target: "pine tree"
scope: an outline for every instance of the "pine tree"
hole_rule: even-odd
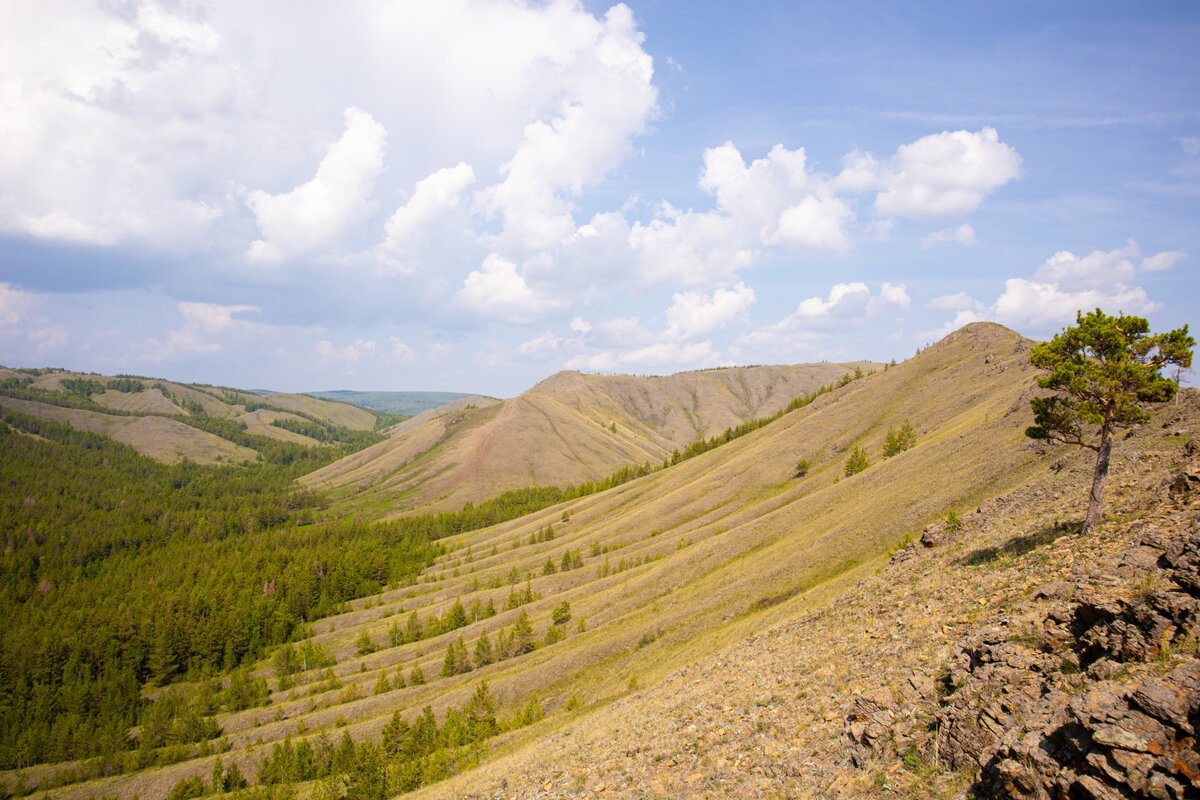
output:
[[[486,666],[492,663],[494,659],[494,655],[491,641],[487,632],[485,630],[477,640],[474,649],[474,664],[476,669]]]
[[[534,632],[527,612],[522,611],[514,622],[512,629],[513,655],[521,655],[533,651],[535,647]]]
[[[869,466],[869,462],[866,453],[861,446],[856,445],[853,449],[844,467],[844,473],[847,478],[865,470]]]
[[[1054,390],[1056,394],[1031,400],[1035,424],[1026,430],[1028,437],[1086,447],[1097,453],[1088,508],[1082,532],[1090,532],[1101,520],[1103,494],[1116,430],[1149,420],[1145,405],[1169,401],[1178,389],[1177,381],[1160,374],[1168,365],[1182,370],[1190,367],[1195,340],[1189,335],[1187,326],[1161,334],[1151,334],[1146,319],[1130,316],[1110,317],[1098,309],[1087,314],[1077,313],[1077,326],[1068,327],[1049,341],[1035,346],[1029,355],[1032,363],[1050,373],[1037,381],[1041,388]]]

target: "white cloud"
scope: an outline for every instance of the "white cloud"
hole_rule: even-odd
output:
[[[844,253],[850,245],[844,227],[855,218],[849,203],[837,196],[830,178],[808,171],[805,149],[790,150],[777,143],[765,157],[747,163],[732,141],[705,151],[699,186],[714,198],[715,208],[710,211],[679,210],[667,202],[659,203],[654,218],[647,223],[636,222],[626,230],[628,242],[638,256],[642,273],[653,280],[674,280],[688,285],[728,279],[757,261],[764,246],[779,246]]]
[[[392,357],[396,360],[402,363],[412,363],[416,358],[416,351],[412,347],[395,336],[390,336],[389,340],[392,347]]]
[[[65,326],[57,324],[33,330],[28,334],[28,338],[35,346],[35,355],[39,356],[62,349],[66,346],[70,338],[69,333]]]
[[[878,183],[882,188],[875,200],[875,211],[882,216],[924,218],[960,215],[974,211],[990,193],[1019,176],[1022,159],[1015,149],[1001,141],[995,128],[986,127],[977,132],[962,130],[932,134],[900,147],[894,156],[878,166]]]
[[[754,290],[740,282],[731,289],[719,288],[710,295],[699,292],[674,293],[671,305],[666,312],[668,327],[665,333],[670,337],[690,339],[722,327],[731,320],[747,312],[756,300]]]
[[[936,342],[953,332],[970,323],[983,321],[988,318],[982,313],[968,309],[963,309],[958,311],[952,319],[938,328],[921,332],[914,337],[917,342],[925,344]]]
[[[779,218],[776,231],[763,239],[765,244],[779,244],[828,250],[843,254],[849,247],[849,241],[844,230],[844,225],[855,217],[847,202],[827,194],[824,196],[810,196],[785,209]]]
[[[1082,258],[1069,251],[1059,251],[1042,263],[1029,278],[1011,278],[1005,281],[1005,289],[989,307],[964,293],[936,297],[926,304],[928,308],[957,311],[955,318],[941,327],[916,335],[919,342],[933,341],[965,324],[983,319],[991,319],[1026,332],[1046,332],[1073,322],[1078,311],[1102,308],[1111,313],[1150,314],[1162,307],[1150,298],[1145,289],[1130,284],[1139,272],[1169,268],[1186,254],[1183,250],[1166,251],[1144,258],[1136,241],[1130,238],[1124,247],[1108,251],[1094,250]]]
[[[24,291],[4,282],[0,282],[0,326],[16,326],[28,312],[32,309],[36,302],[36,294]]]
[[[568,4],[551,4],[550,15],[559,25],[539,45],[545,50],[531,55],[542,58],[537,69],[552,72],[561,91],[551,115],[530,121],[514,154],[500,169],[504,180],[477,193],[478,206],[487,214],[503,217],[502,240],[521,247],[543,249],[560,244],[576,231],[568,197],[578,194],[587,186],[595,183],[632,151],[631,141],[656,113],[657,92],[652,82],[653,60],[641,47],[643,36],[637,29],[632,11],[625,5],[613,5],[600,21]]]
[[[4,11],[5,43],[0,56],[0,186],[0,230],[17,231],[41,238],[105,245],[131,238],[179,244],[205,231],[220,212],[206,192],[188,193],[206,182],[213,123],[237,106],[242,87],[239,71],[215,57],[223,39],[194,4],[143,2],[135,6],[49,1],[9,5]]]
[[[483,316],[511,323],[526,323],[538,318],[560,307],[560,303],[531,288],[516,268],[515,264],[492,252],[484,260],[479,270],[469,273],[456,297],[463,305]]]
[[[577,333],[581,333],[585,334],[591,331],[592,327],[588,322],[580,317],[574,317],[570,324],[570,330]]]
[[[1200,155],[1200,137],[1183,137],[1180,141],[1181,146],[1185,153],[1189,155]]]
[[[542,332],[541,334],[520,344],[517,349],[518,353],[524,356],[539,357],[557,351],[565,345],[567,340],[550,332]]]
[[[1074,320],[1077,311],[1103,307],[1111,313],[1119,312],[1137,314],[1151,313],[1159,308],[1158,304],[1151,301],[1141,287],[1129,287],[1119,283],[1109,287],[1072,290],[1050,283],[1015,278],[1005,281],[1005,289],[993,306],[993,319],[1010,326],[1043,330],[1057,325],[1068,324]]]
[[[738,356],[745,354],[756,360],[766,357],[794,360],[802,353],[810,353],[833,332],[860,326],[889,307],[906,308],[912,303],[904,284],[883,283],[875,295],[863,281],[834,284],[826,297],[809,297],[801,301],[793,313],[776,322],[759,328],[738,338],[731,352]]]
[[[840,316],[854,316],[865,311],[870,295],[869,289],[865,283],[855,282],[846,284],[836,284],[832,287],[826,300],[816,297],[811,297],[801,301],[794,315],[800,319],[812,320]]]
[[[200,330],[210,332],[222,332],[244,321],[233,317],[236,314],[249,311],[261,311],[258,307],[250,305],[223,305],[217,304],[185,301],[178,304],[178,308],[188,326]]]
[[[1187,256],[1187,251],[1183,249],[1168,251],[1164,251],[1143,259],[1141,266],[1143,270],[1155,272],[1169,269]]]
[[[324,360],[339,364],[348,372],[352,371],[356,364],[364,357],[375,352],[378,346],[376,341],[358,338],[353,343],[338,347],[328,340],[320,340],[313,346],[313,351],[316,355]]]
[[[964,223],[956,228],[948,228],[934,232],[922,238],[921,243],[922,248],[928,248],[941,243],[956,242],[967,247],[976,243],[975,232],[972,226]]]
[[[905,284],[893,284],[885,282],[881,285],[879,294],[877,299],[880,305],[895,305],[906,309],[911,304],[911,299],[907,293]]]
[[[660,342],[627,351],[607,350],[592,354],[573,357],[566,364],[566,368],[602,371],[607,371],[622,368],[673,368],[695,366],[702,363],[713,364],[720,358],[709,341],[692,343]]]
[[[384,239],[376,249],[386,264],[397,272],[412,273],[416,266],[415,259],[431,228],[447,213],[459,207],[462,194],[476,179],[474,171],[467,163],[460,162],[456,166],[440,169],[417,183],[411,198],[394,212],[386,224]]]
[[[1035,280],[1069,289],[1082,289],[1099,287],[1129,281],[1134,277],[1136,270],[1135,264],[1140,258],[1140,250],[1136,242],[1130,238],[1126,247],[1110,251],[1094,251],[1083,257],[1079,257],[1069,251],[1057,252],[1043,263],[1034,274]]]
[[[343,112],[346,128],[341,138],[329,147],[313,178],[288,192],[274,195],[261,191],[250,192],[245,201],[254,214],[263,237],[252,242],[246,254],[248,259],[255,262],[272,263],[334,245],[350,226],[365,219],[374,210],[370,195],[383,166],[386,131],[369,113],[352,106]]]
[[[184,301],[176,305],[184,321],[182,326],[168,332],[165,341],[157,338],[146,339],[134,345],[133,352],[136,359],[155,364],[201,354],[219,352],[223,346],[221,338],[229,334],[261,334],[268,326],[234,317],[241,312],[259,311],[258,307],[250,305],[226,305]]]
[[[935,297],[926,303],[926,308],[941,310],[955,310],[955,311],[979,308],[983,306],[979,302],[964,292],[942,295]]]

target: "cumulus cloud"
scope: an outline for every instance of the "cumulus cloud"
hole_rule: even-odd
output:
[[[1168,251],[1164,251],[1145,258],[1141,264],[1142,269],[1153,272],[1162,271],[1172,268],[1175,264],[1184,259],[1187,255],[1187,251],[1183,249]]]
[[[1009,326],[1041,330],[1072,322],[1078,310],[1101,308],[1135,314],[1149,314],[1161,307],[1150,300],[1144,289],[1117,284],[1106,288],[1068,289],[1056,284],[1016,278],[1005,281],[1005,289],[993,306],[993,318]]]
[[[975,245],[975,230],[969,224],[962,224],[955,228],[948,228],[934,232],[922,238],[921,243],[922,248],[928,248],[938,244],[953,242],[966,246]]]
[[[457,295],[459,302],[482,316],[512,323],[524,323],[532,321],[562,306],[559,302],[542,294],[529,286],[512,261],[507,260],[495,253],[491,253],[484,260],[480,269],[469,273]]]
[[[674,293],[671,305],[666,312],[668,324],[666,334],[671,337],[690,339],[722,327],[731,320],[747,312],[756,300],[754,290],[740,282],[730,289],[718,288],[711,295],[699,292]]]
[[[876,195],[875,210],[882,216],[925,218],[966,214],[975,210],[988,195],[1020,174],[1021,158],[1015,149],[1001,141],[995,128],[986,127],[977,132],[962,130],[932,134],[900,147],[894,156],[878,166],[877,182],[884,188]]]
[[[144,340],[133,347],[133,354],[137,360],[156,364],[201,354],[219,352],[223,347],[222,337],[231,334],[261,333],[267,326],[234,316],[244,312],[258,312],[260,308],[250,305],[229,305],[184,301],[177,304],[178,311],[183,318],[183,325],[168,332],[165,339],[153,338]]]
[[[926,305],[930,308],[956,311],[956,316],[942,327],[917,334],[918,341],[932,341],[970,322],[989,319],[1029,332],[1046,332],[1073,322],[1078,311],[1100,307],[1115,313],[1150,314],[1162,307],[1150,298],[1145,289],[1132,284],[1139,273],[1169,268],[1186,254],[1181,250],[1164,251],[1144,258],[1136,241],[1130,238],[1124,247],[1111,250],[1095,250],[1082,257],[1066,250],[1057,252],[1044,261],[1029,278],[1019,277],[1006,279],[1003,291],[989,307],[964,293],[936,297]]]
[[[366,356],[375,352],[379,344],[373,340],[359,338],[349,344],[339,347],[335,346],[330,340],[320,340],[313,346],[313,352],[321,359],[338,364],[348,372],[352,372],[357,363]]]
[[[607,371],[622,368],[652,368],[688,366],[703,364],[714,364],[719,357],[710,341],[692,343],[660,342],[629,350],[607,350],[587,355],[576,356],[567,361],[566,368],[573,369]]]
[[[977,308],[983,306],[980,303],[965,292],[959,292],[959,293],[936,296],[926,303],[926,307],[930,309],[945,310],[953,310],[957,311]]]
[[[569,14],[569,5],[551,6],[559,24],[550,37],[538,43],[544,49],[539,69],[553,71],[562,92],[552,116],[530,121],[513,156],[501,166],[502,181],[479,192],[476,199],[483,212],[503,218],[502,241],[532,249],[553,247],[571,236],[575,229],[569,199],[596,182],[632,151],[631,138],[641,132],[656,112],[657,92],[652,82],[653,62],[641,46],[643,37],[628,6],[614,5],[600,21],[586,14]]]
[[[627,229],[627,238],[645,275],[653,279],[678,281],[686,285],[727,279],[756,262],[765,246],[845,252],[850,244],[844,227],[855,218],[850,204],[835,193],[835,187],[828,177],[808,170],[806,151],[775,145],[766,156],[747,163],[732,141],[705,151],[699,186],[714,198],[715,208],[709,211],[681,210],[664,201],[657,206],[654,218],[645,223],[636,222]]]
[[[389,338],[392,350],[392,357],[397,361],[404,363],[412,363],[416,358],[416,353],[415,349],[397,337],[393,336]]]
[[[384,263],[399,273],[412,273],[417,266],[415,260],[432,227],[449,212],[459,207],[463,192],[476,180],[475,172],[468,164],[461,162],[455,166],[438,170],[416,184],[412,197],[396,209],[386,224],[385,235],[377,250]]]
[[[212,197],[193,188],[211,186],[204,174],[211,124],[235,107],[243,86],[237,71],[215,57],[223,39],[194,4],[146,2],[119,6],[48,1],[15,5],[5,10],[6,42],[0,53],[0,141],[0,228],[41,238],[104,245],[130,238],[176,243],[195,239],[221,214]]]
[[[247,194],[246,203],[255,216],[263,237],[251,243],[245,255],[252,262],[273,263],[298,255],[303,255],[335,243],[351,225],[364,220],[375,209],[370,197],[375,181],[383,167],[386,130],[368,113],[352,106],[344,111],[345,131],[339,140],[330,146],[312,179],[287,192],[273,195],[263,191],[254,191]]]
[[[0,282],[0,326],[16,326],[33,307],[36,301],[36,294],[24,291],[5,282]]]
[[[811,351],[833,332],[859,326],[889,308],[906,308],[912,303],[904,284],[883,283],[877,293],[872,293],[868,285],[862,282],[834,284],[826,297],[810,297],[802,300],[793,313],[776,322],[759,328],[738,338],[732,351],[735,355],[746,353],[755,358],[768,357],[794,360],[799,354]]]

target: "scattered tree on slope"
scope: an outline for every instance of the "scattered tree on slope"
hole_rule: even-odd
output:
[[[1076,326],[1065,328],[1061,333],[1031,349],[1030,362],[1050,373],[1037,381],[1041,388],[1056,390],[1056,394],[1031,400],[1036,423],[1025,431],[1029,437],[1077,445],[1095,450],[1097,457],[1083,533],[1092,530],[1100,521],[1105,481],[1107,477],[1114,433],[1119,428],[1147,421],[1148,417],[1143,404],[1168,401],[1175,395],[1179,383],[1161,374],[1162,369],[1172,365],[1182,369],[1190,368],[1195,340],[1189,335],[1187,326],[1160,334],[1150,334],[1147,320],[1132,316],[1111,317],[1099,309],[1085,315],[1079,311]],[[1094,439],[1086,429],[1099,425]]]

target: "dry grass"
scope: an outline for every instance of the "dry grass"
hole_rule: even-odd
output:
[[[165,463],[177,461],[183,455],[198,463],[236,462],[254,461],[259,455],[253,450],[236,445],[226,440],[177,421],[158,416],[117,416],[79,409],[72,409],[0,396],[0,404],[21,413],[66,424],[76,429],[105,435],[129,445],[142,454]]]
[[[868,370],[881,367],[864,362],[707,370],[662,377],[633,377],[560,372],[519,396],[499,404],[466,399],[423,414],[395,428],[387,442],[318,471],[303,481],[305,485],[337,490],[354,497],[354,511],[368,505],[400,512],[426,506],[448,509],[529,485],[567,485],[605,477],[621,467],[660,462],[699,437],[710,437],[745,421],[771,415],[795,398],[858,368]]]

